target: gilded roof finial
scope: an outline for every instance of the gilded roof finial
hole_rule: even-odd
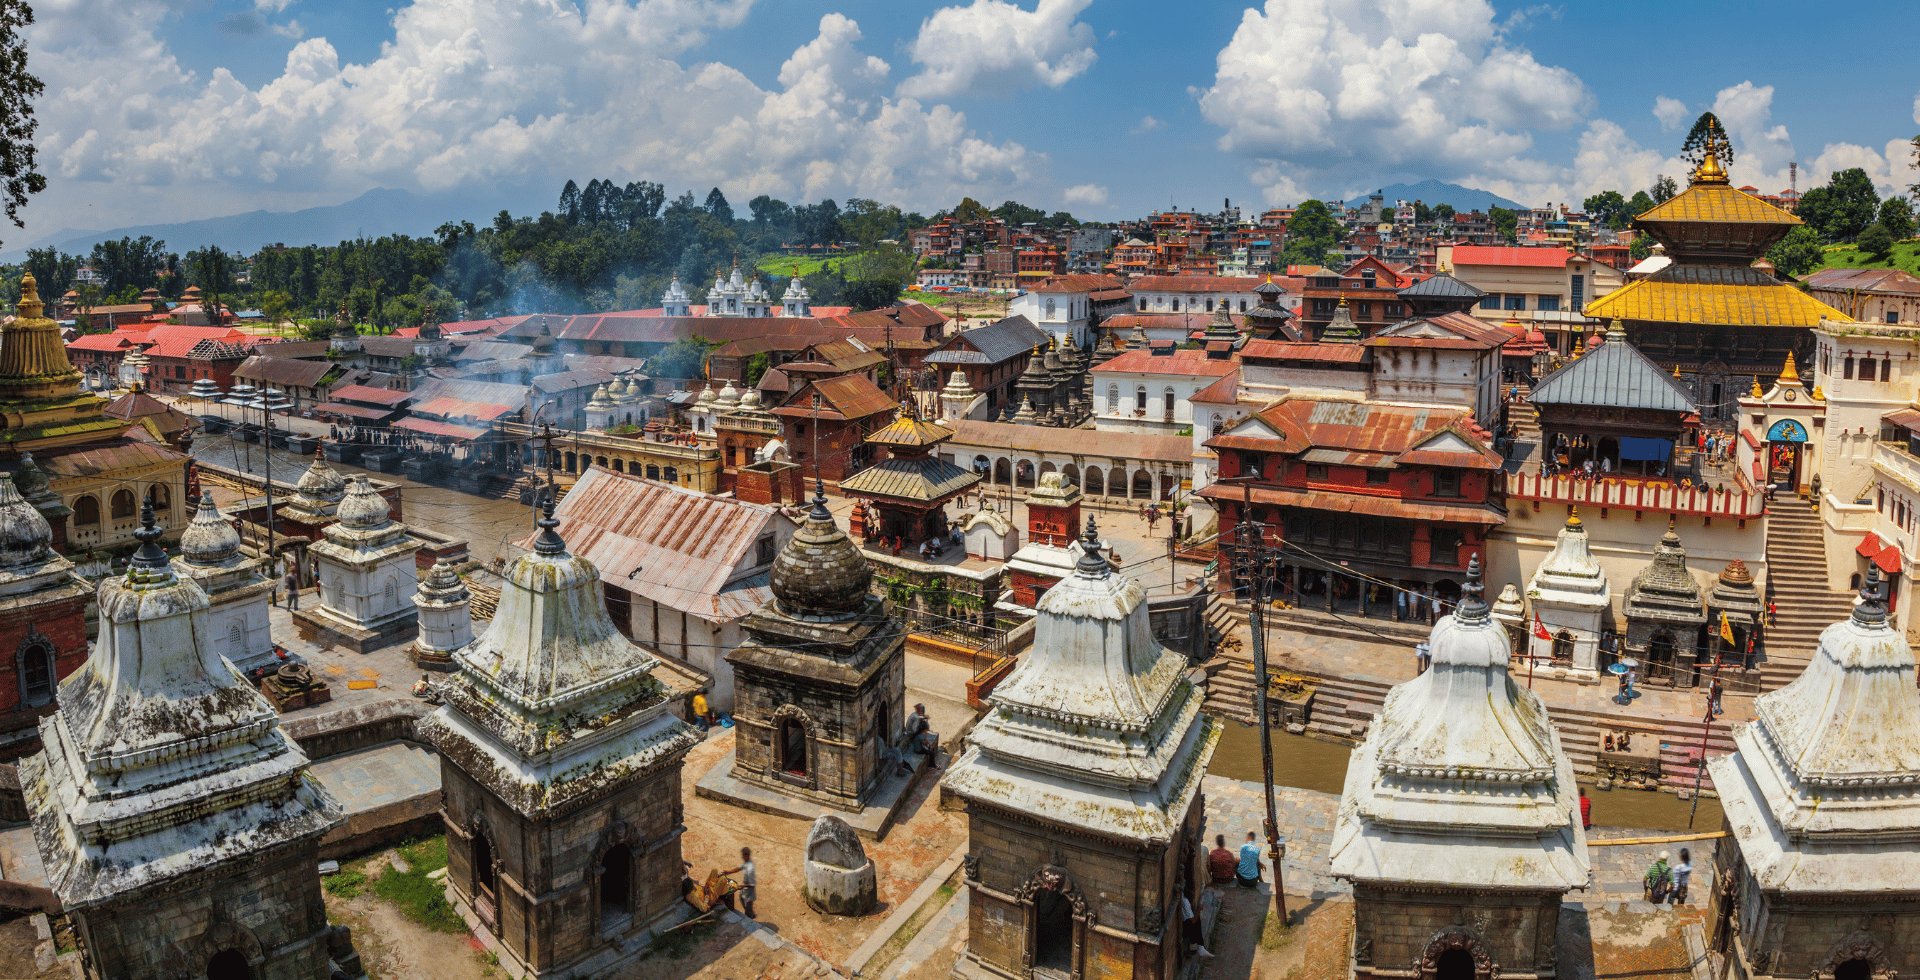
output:
[[[1569,505],[1569,516],[1565,526],[1569,529],[1581,529],[1583,526],[1577,512],[1577,505]]]
[[[1730,184],[1729,176],[1719,161],[1719,149],[1724,139],[1719,133],[1719,127],[1716,120],[1709,124],[1709,132],[1706,139],[1702,161],[1693,173],[1692,182],[1696,184]]]
[[[1676,362],[1676,364],[1671,375],[1676,379],[1681,379],[1682,375],[1679,366]]]
[[[1816,401],[1824,401],[1824,393],[1821,385],[1817,384],[1809,396]]]
[[[1757,375],[1754,375],[1752,385],[1749,395],[1753,398],[1760,398],[1764,397],[1764,393],[1762,389]]]
[[[1789,352],[1778,380],[1783,384],[1798,384],[1800,381],[1793,354]]]
[[[44,304],[38,296],[37,281],[30,272],[24,275],[21,281],[21,298],[17,306],[19,317],[27,319],[38,319],[43,315]]]

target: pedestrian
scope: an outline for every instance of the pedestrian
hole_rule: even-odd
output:
[[[1716,677],[1711,684],[1710,691],[1711,717],[1717,717],[1723,714],[1722,698],[1723,694],[1723,687]]]
[[[1633,698],[1635,687],[1639,678],[1637,668],[1630,668],[1626,675],[1627,687],[1627,694],[1629,698]]]
[[[1579,806],[1583,829],[1590,830],[1592,826],[1591,818],[1592,802],[1583,788],[1579,794]]]
[[[1191,951],[1200,959],[1210,959],[1215,957],[1204,945],[1203,940],[1202,924],[1194,912],[1187,895],[1183,892],[1180,901],[1183,940]]]
[[[1216,847],[1208,854],[1208,867],[1211,884],[1222,886],[1232,884],[1235,880],[1237,859],[1234,853],[1226,848],[1224,834],[1217,834],[1216,839]]]
[[[692,699],[691,705],[694,716],[694,721],[701,731],[708,731],[716,718],[708,702],[703,693],[696,693]]]
[[[1408,606],[1407,592],[1403,589],[1397,589],[1395,601],[1396,614],[1396,622],[1407,620]]]
[[[1244,888],[1256,888],[1259,884],[1264,866],[1260,859],[1260,852],[1256,840],[1256,832],[1248,831],[1246,839],[1239,851],[1239,859],[1236,869],[1237,883]]]
[[[1774,600],[1770,598],[1767,605],[1768,623],[1768,627],[1777,627],[1777,607]]]
[[[285,579],[288,596],[288,609],[297,611],[299,607],[299,590],[297,570],[290,569]]]
[[[1693,870],[1689,849],[1684,848],[1680,849],[1680,862],[1671,868],[1673,876],[1672,903],[1678,905],[1686,903],[1690,876]]]
[[[754,908],[756,898],[757,882],[756,870],[749,847],[742,847],[740,852],[741,856],[741,865],[721,873],[728,875],[738,873],[743,875],[738,893],[744,915],[750,919],[757,918]]]
[[[1431,611],[1429,617],[1429,624],[1431,625],[1444,615],[1444,603],[1439,593],[1436,591],[1431,594]]]
[[[1646,890],[1647,900],[1655,905],[1664,904],[1672,884],[1672,872],[1668,863],[1669,853],[1662,850],[1654,863],[1650,865],[1643,877],[1643,885]]]

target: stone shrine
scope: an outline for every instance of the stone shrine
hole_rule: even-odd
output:
[[[821,805],[844,813],[859,832],[874,839],[884,835],[924,765],[924,757],[909,753],[904,760],[914,771],[902,776],[899,738],[905,718],[905,632],[886,598],[871,593],[873,574],[865,557],[833,520],[821,485],[804,522],[774,561],[770,574],[773,599],[741,621],[749,642],[725,655],[734,675],[735,750],[698,784],[699,794],[764,811],[804,817],[816,814]]]
[[[85,612],[94,591],[76,573],[73,563],[55,552],[51,544],[52,528],[41,511],[22,498],[13,480],[0,475],[0,651],[10,652],[11,669],[0,671],[0,757],[11,757],[39,750],[39,720],[55,711],[57,684],[85,664],[89,648]]]
[[[1219,722],[1200,712],[1201,696],[1186,676],[1186,655],[1161,645],[1152,634],[1141,584],[1114,571],[1101,555],[1096,528],[1088,520],[1073,573],[1039,599],[1033,645],[990,697],[991,709],[970,734],[964,754],[948,771],[944,785],[966,804],[970,845],[964,864],[969,896],[969,939],[954,969],[955,976],[1025,978],[1043,974],[1075,980],[1171,980],[1187,959],[1179,939],[1181,895],[1198,905],[1200,836],[1204,812],[1200,784],[1220,735]]]
[[[1673,520],[1656,548],[1654,560],[1636,576],[1622,604],[1627,626],[1624,648],[1628,654],[1642,661],[1641,674],[1646,684],[1670,687],[1696,687],[1697,679],[1695,668],[1701,645],[1701,630],[1708,622],[1699,586],[1686,564],[1686,556]]]
[[[1037,484],[1024,500],[1028,516],[1026,540],[1006,564],[1014,603],[1031,608],[1047,590],[1072,573],[1080,554],[1077,532],[1081,526],[1082,491],[1058,472],[1040,474]]]
[[[404,524],[391,520],[389,502],[373,489],[364,475],[353,480],[336,512],[337,521],[324,529],[324,540],[308,548],[319,568],[319,603],[293,611],[292,616],[304,639],[321,639],[364,652],[415,635],[417,611],[410,599],[417,587],[416,545]]]
[[[324,980],[330,976],[328,924],[317,870],[319,841],[342,817],[341,807],[308,772],[308,758],[280,728],[274,708],[214,649],[207,594],[192,579],[179,577],[155,541],[161,536],[148,503],[129,571],[99,584],[99,642],[85,666],[61,684],[59,711],[41,724],[46,750],[22,763],[20,777],[47,881],[77,925],[90,977],[165,980],[183,976]]]
[[[195,581],[208,596],[211,604],[208,615],[215,651],[244,672],[278,665],[268,618],[275,584],[267,559],[243,554],[240,534],[219,510],[210,491],[201,495],[196,514],[179,541],[179,556],[172,560],[177,574]]]
[[[1355,909],[1352,974],[1358,980],[1392,977],[1425,980],[1550,980],[1558,975],[1555,957],[1561,905],[1567,891],[1588,886],[1589,866],[1574,771],[1539,696],[1516,685],[1508,674],[1509,638],[1485,602],[1476,555],[1458,609],[1433,627],[1430,637],[1431,668],[1390,691],[1364,742],[1351,757],[1330,849],[1332,874],[1353,884]]]
[[[1591,553],[1589,536],[1576,511],[1571,513],[1558,535],[1554,549],[1539,563],[1526,590],[1533,613],[1552,637],[1545,640],[1530,632],[1527,651],[1537,665],[1547,665],[1592,677],[1599,671],[1599,640],[1603,631],[1611,626],[1611,597],[1605,572]]]
[[[441,685],[447,703],[420,723],[421,736],[439,750],[448,846],[448,894],[457,910],[513,977],[604,976],[644,950],[647,938],[663,917],[688,908],[681,900],[682,760],[701,737],[670,710],[688,692],[671,690],[652,674],[658,660],[620,634],[607,613],[599,571],[589,560],[568,553],[549,498],[531,551],[508,564],[496,613],[482,636],[452,654],[455,669]]]
[[[453,670],[452,653],[473,640],[469,591],[460,575],[446,558],[441,558],[430,570],[426,579],[422,580],[412,600],[417,609],[418,632],[411,653],[412,663],[421,669],[446,671]]]
[[[1734,730],[1735,753],[1713,757],[1707,767],[1721,799],[1728,836],[1719,840],[1713,865],[1726,871],[1712,889],[1709,920],[1710,947],[1724,952],[1734,978],[1834,980],[1886,980],[1920,971],[1920,769],[1920,701],[1914,694],[1915,658],[1904,637],[1890,626],[1878,567],[1871,565],[1850,618],[1825,629],[1805,671],[1789,685],[1754,698],[1755,720]]]
[[[293,500],[277,509],[276,516],[289,535],[303,535],[318,541],[321,529],[334,522],[338,508],[347,491],[347,479],[327,463],[321,450],[316,450],[314,462],[297,481]]]

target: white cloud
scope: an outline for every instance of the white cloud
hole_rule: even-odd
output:
[[[1071,186],[1064,189],[1062,196],[1065,201],[1069,203],[1103,206],[1108,203],[1108,190],[1107,186],[1088,183]]]
[[[913,61],[923,66],[920,73],[901,82],[900,95],[915,98],[948,98],[965,94],[1005,95],[1030,86],[1058,87],[1089,69],[1096,60],[1092,27],[1076,19],[1092,0],[1039,0],[1032,12],[1004,0],[974,0],[971,6],[944,7],[922,22],[919,33],[908,49]]]
[[[1592,99],[1585,86],[1570,70],[1540,64],[1528,51],[1507,46],[1495,25],[1493,8],[1482,0],[1267,0],[1264,9],[1247,9],[1231,41],[1218,53],[1215,83],[1199,95],[1204,116],[1224,129],[1219,148],[1256,159],[1255,174],[1289,174],[1287,182],[1349,180],[1356,160],[1382,173],[1421,172],[1448,179],[1497,163],[1510,172],[1539,166],[1522,159],[1532,148],[1532,129],[1565,129],[1579,124]],[[1289,199],[1284,185],[1267,185],[1268,200]]]
[[[255,9],[266,14],[276,14],[283,11],[292,4],[294,0],[254,0]]]
[[[1657,97],[1652,113],[1660,121],[1663,131],[1671,131],[1686,123],[1689,110],[1684,102],[1663,95]]]
[[[1916,124],[1920,124],[1920,92],[1916,92],[1913,105],[1913,119]]]
[[[1162,129],[1166,126],[1166,122],[1149,114],[1142,117],[1138,123],[1128,131],[1130,135],[1140,135]]]
[[[332,203],[376,185],[431,190],[523,180],[539,183],[597,176],[705,187],[719,183],[734,198],[769,193],[795,200],[850,193],[905,203],[1005,191],[1025,185],[1046,160],[1014,142],[990,142],[973,134],[965,115],[947,106],[887,95],[889,65],[858,50],[859,26],[839,13],[821,17],[817,35],[793,52],[768,91],[725,63],[681,64],[675,59],[714,31],[741,25],[752,0],[587,0],[533,5],[516,0],[417,0],[393,13],[392,37],[368,63],[344,63],[326,38],[296,43],[278,77],[251,88],[220,67],[204,75],[181,63],[148,27],[164,15],[163,0],[60,0],[41,5],[29,36],[45,86],[39,143],[52,186],[34,203],[36,225],[52,231],[90,205],[89,224]],[[125,31],[98,32],[98,23],[127,24]]]

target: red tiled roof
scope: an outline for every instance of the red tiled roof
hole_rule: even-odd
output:
[[[415,406],[415,410],[423,414],[438,415],[456,418],[468,418],[480,421],[490,421],[510,412],[515,411],[517,407],[469,401],[444,396],[434,398],[422,404]]]
[[[1452,255],[1452,262],[1456,267],[1461,265],[1548,268],[1564,268],[1573,255],[1564,248],[1530,248],[1468,245],[1464,246],[1455,246]]]
[[[111,351],[119,351],[129,349],[133,344],[133,339],[122,333],[84,335],[76,338],[65,345],[71,349]]]
[[[811,391],[819,391],[823,402],[817,417],[840,420],[858,419],[893,410],[898,404],[862,374],[852,374],[809,382],[793,393],[782,406],[770,410],[773,414],[800,419],[815,417],[816,412],[811,403]]]
[[[335,400],[346,401],[359,401],[382,405],[395,406],[404,402],[412,396],[412,392],[391,390],[362,385],[348,385],[334,390],[331,395]]]
[[[1241,352],[1242,361],[1272,360],[1303,361],[1330,363],[1360,364],[1366,361],[1368,349],[1358,344],[1296,342],[1272,340],[1256,340],[1248,343]]]
[[[1232,359],[1208,357],[1208,351],[1196,349],[1177,349],[1168,354],[1155,354],[1149,350],[1133,350],[1123,353],[1092,369],[1093,374],[1116,373],[1220,377],[1237,370],[1238,364]]]
[[[250,339],[242,331],[227,327],[172,325],[155,326],[147,334],[144,341],[155,345],[146,352],[151,356],[161,357],[186,358],[199,342],[205,340],[216,340],[237,344]]]

